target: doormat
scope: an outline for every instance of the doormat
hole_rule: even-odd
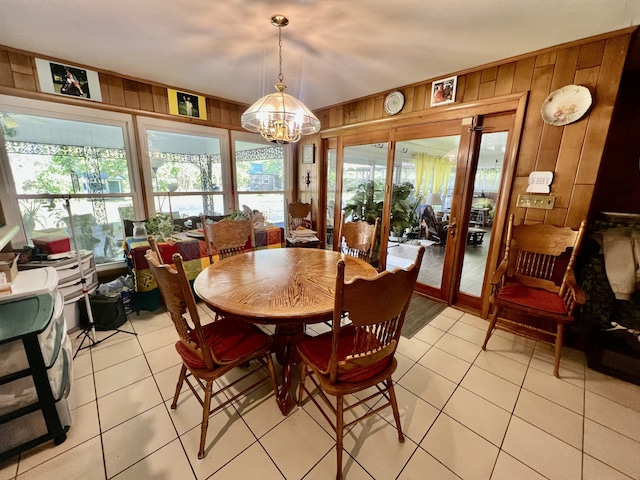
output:
[[[401,333],[405,338],[410,338],[416,334],[420,329],[426,325],[446,308],[447,304],[431,300],[424,296],[419,294],[413,293],[411,301],[404,322]]]

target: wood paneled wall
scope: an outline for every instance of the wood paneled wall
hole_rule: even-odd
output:
[[[207,120],[169,115],[167,86],[155,84],[150,81],[145,81],[128,78],[117,74],[102,71],[92,66],[79,65],[65,60],[47,58],[34,54],[0,46],[0,93],[15,95],[83,106],[93,108],[105,109],[169,117],[173,120],[189,122],[224,128],[241,129],[240,117],[249,105],[241,104],[193,92],[206,98]],[[102,98],[102,102],[94,102],[61,95],[40,93],[35,63],[35,56],[60,63],[77,66],[98,72]]]
[[[405,97],[405,105],[401,113],[392,118],[384,111],[383,104],[387,91],[315,112],[325,129],[332,129],[336,136],[348,134],[350,130],[356,129],[360,132],[379,127],[383,120],[406,124],[407,119],[441,112],[460,104],[518,93],[529,92],[527,111],[525,116],[509,210],[521,220],[538,221],[575,227],[588,215],[617,96],[627,52],[634,29],[628,29],[541,51],[459,73],[455,103],[435,108],[429,107],[432,80],[400,88]],[[568,84],[578,84],[588,87],[593,97],[593,105],[587,114],[580,120],[564,127],[550,126],[542,121],[539,108],[551,92]],[[551,210],[517,208],[514,203],[518,193],[525,193],[529,173],[535,170],[549,170],[555,172],[551,193],[556,196],[555,208]]]

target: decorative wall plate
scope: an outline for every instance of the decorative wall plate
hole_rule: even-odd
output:
[[[397,114],[402,110],[404,103],[404,95],[399,91],[393,91],[386,96],[384,104],[385,110],[388,114],[393,115]]]
[[[541,115],[543,120],[550,125],[559,126],[567,125],[580,119],[587,111],[592,103],[592,98],[589,90],[585,86],[572,85],[568,85],[551,93],[542,104],[541,111]]]

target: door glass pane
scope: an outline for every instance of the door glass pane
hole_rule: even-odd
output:
[[[503,164],[506,147],[508,132],[482,133],[478,165],[475,176],[473,198],[470,215],[470,219],[467,236],[467,243],[464,256],[460,287],[461,292],[476,296],[481,295],[483,281],[496,202],[501,181]]]
[[[253,210],[259,210],[264,216],[267,222],[284,228],[285,204],[285,151],[284,146],[247,141],[235,140],[235,177],[238,194],[238,202],[240,209],[244,204]]]
[[[346,221],[365,220],[373,225],[377,217],[382,218],[384,189],[386,173],[386,162],[388,150],[388,142],[374,144],[344,147],[342,205],[342,211]],[[378,249],[380,244],[379,238],[376,244]],[[340,245],[343,239],[339,239]]]
[[[333,250],[334,220],[336,188],[336,156],[337,154],[336,149],[329,149],[327,153],[328,156],[327,161],[327,203],[326,220],[327,224],[326,237],[326,249]]]
[[[222,215],[224,211],[222,172],[222,163],[219,138],[178,133],[146,129],[156,212],[171,214],[175,218],[203,215]]]
[[[390,231],[392,236],[388,245],[387,270],[410,265],[415,260],[418,248],[421,244],[426,247],[418,282],[435,287],[440,289],[444,259],[444,247],[446,243],[448,218],[455,181],[455,167],[460,135],[449,136],[397,142],[394,159],[393,187]]]
[[[129,168],[122,127],[118,126],[76,121],[8,112],[0,112],[3,119],[3,134],[25,234],[28,244],[40,229],[58,229],[71,236],[69,216],[62,195],[74,195],[70,202],[71,212],[79,248],[93,251],[96,263],[104,263],[122,260],[122,212],[133,211],[133,198],[129,175]]]

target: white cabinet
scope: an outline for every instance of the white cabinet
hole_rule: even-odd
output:
[[[58,260],[42,261],[32,261],[18,266],[20,270],[28,270],[45,267],[51,267],[56,270],[58,278],[57,286],[64,299],[64,314],[67,324],[67,328],[72,329],[80,324],[80,313],[78,302],[83,300],[83,293],[81,273],[77,258],[75,255],[71,258]],[[99,282],[93,253],[88,251],[81,251],[81,258],[83,271],[86,282],[86,287],[89,293],[95,292]]]

